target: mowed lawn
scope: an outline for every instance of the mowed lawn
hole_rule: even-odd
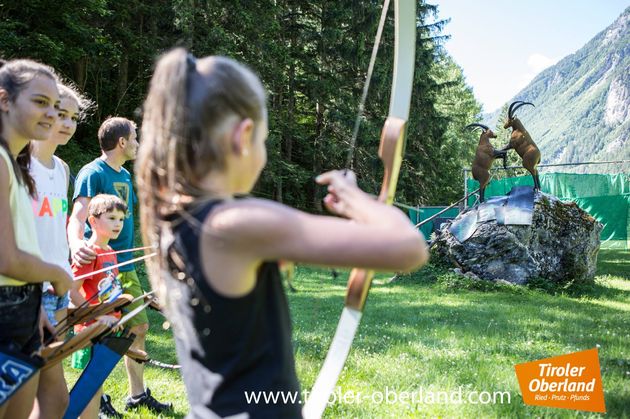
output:
[[[607,409],[610,417],[630,417],[630,251],[600,251],[595,286],[576,290],[553,291],[481,284],[461,279],[447,270],[432,266],[390,283],[387,275],[378,275],[372,288],[361,325],[339,383],[339,393],[346,397],[346,403],[334,403],[325,411],[325,417],[552,417],[600,416],[583,412],[528,406],[523,404],[514,369],[515,364],[598,347]],[[331,341],[342,309],[347,272],[334,281],[330,270],[306,268],[299,266],[294,283],[299,292],[289,294],[294,326],[294,340],[298,373],[303,389],[311,389]],[[183,417],[187,412],[185,390],[178,372],[147,366],[146,378],[156,398],[173,402],[175,406],[173,417]],[[170,330],[163,330],[164,319],[158,313],[150,313],[152,325],[147,348],[154,359],[168,363],[177,363]],[[127,386],[124,370],[121,362],[105,384],[105,391],[112,395],[116,408],[123,409]],[[153,417],[146,409],[125,415],[130,418]],[[70,383],[77,379],[77,372],[67,368]],[[444,402],[444,394],[450,394],[454,402]]]

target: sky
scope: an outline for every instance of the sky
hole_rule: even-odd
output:
[[[530,82],[539,72],[578,50],[597,34],[611,24],[630,4],[630,0],[431,0],[427,2],[438,6],[438,19],[451,19],[441,33],[452,37],[443,45],[462,69],[468,85],[472,87],[476,98],[483,104],[484,112],[492,112],[508,101]]]

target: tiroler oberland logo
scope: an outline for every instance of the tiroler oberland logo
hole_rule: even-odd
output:
[[[524,404],[596,412],[606,412],[598,353],[598,349],[592,349],[515,365],[516,373],[523,398]]]

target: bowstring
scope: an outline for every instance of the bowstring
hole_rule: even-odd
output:
[[[360,125],[364,110],[377,54],[389,6],[390,0],[385,0],[383,6],[375,40],[372,50],[371,56],[361,98],[357,115],[354,126],[346,163],[346,170],[353,170],[354,153],[356,146],[356,142]]]

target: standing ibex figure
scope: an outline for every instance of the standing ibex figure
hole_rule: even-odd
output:
[[[472,165],[472,170],[473,178],[479,182],[480,186],[479,190],[480,196],[480,202],[484,202],[484,195],[485,189],[490,179],[490,174],[489,170],[493,162],[497,158],[502,157],[504,160],[504,167],[505,165],[505,159],[507,155],[507,151],[495,150],[490,142],[490,138],[497,138],[496,134],[486,126],[478,123],[474,123],[466,126],[465,128],[481,128],[482,130],[474,159]]]
[[[506,151],[510,149],[514,149],[522,159],[522,164],[532,175],[534,182],[534,188],[540,191],[540,182],[536,166],[540,163],[541,155],[539,149],[519,119],[515,117],[516,110],[525,105],[535,106],[531,102],[515,101],[508,107],[508,118],[504,126],[505,129],[512,128],[509,144],[500,151]]]

